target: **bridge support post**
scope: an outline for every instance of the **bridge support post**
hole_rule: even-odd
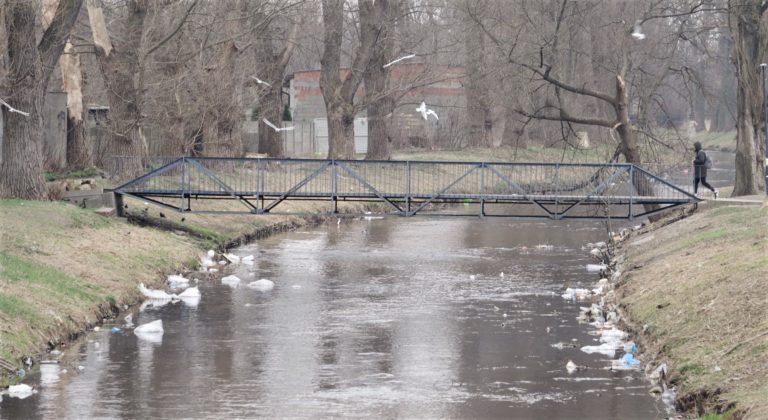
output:
[[[116,213],[117,217],[123,217],[125,216],[124,211],[124,207],[123,194],[119,193],[115,191],[114,193],[113,191]]]

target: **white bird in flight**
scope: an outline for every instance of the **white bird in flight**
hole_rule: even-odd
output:
[[[269,87],[273,86],[269,83],[260,79],[255,76],[251,76],[252,79],[257,80],[255,81],[259,84],[263,84]]]
[[[642,34],[642,29],[640,25],[640,21],[636,22],[633,28],[633,33],[632,31],[631,36],[637,40],[644,40],[646,36],[643,32]]]
[[[434,116],[436,120],[439,120],[438,116],[434,110],[430,109],[427,108],[425,102],[422,102],[421,104],[416,110],[421,113],[421,114],[424,119],[424,120],[428,120],[428,116],[430,115]]]
[[[294,129],[294,126],[286,127],[278,127],[265,118],[262,119],[265,124],[273,129],[277,132],[284,131],[289,131]]]
[[[400,61],[412,58],[416,56],[415,54],[410,54],[405,56],[404,56],[397,59],[384,65],[383,64],[383,68],[386,68]]]

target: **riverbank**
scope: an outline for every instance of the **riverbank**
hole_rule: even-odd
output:
[[[768,219],[766,208],[722,207],[696,213],[669,225],[633,236],[618,249],[626,257],[624,278],[618,292],[625,319],[644,340],[644,353],[656,358],[648,361],[653,367],[664,361],[671,368],[668,383],[677,387],[683,409],[696,410],[697,399],[703,412],[731,411],[755,418],[768,417],[768,407],[761,397],[768,392],[765,381],[768,346],[768,324],[764,308],[768,296],[759,283],[768,276],[766,246]],[[137,283],[160,286],[168,274],[194,267],[205,250],[234,244],[240,240],[323,220],[311,215],[313,203],[287,203],[292,211],[305,216],[218,216],[166,214],[162,218],[158,207],[146,209],[141,201],[127,200],[128,210],[138,222],[163,225],[167,230],[140,227],[123,219],[106,218],[75,206],[61,203],[1,200],[0,217],[4,224],[0,245],[0,357],[19,369],[23,355],[39,360],[51,346],[57,346],[100,324],[102,320],[138,301]],[[17,377],[9,373],[5,380]]]
[[[127,219],[101,216],[90,210],[59,202],[0,200],[0,218],[3,226],[0,238],[0,366],[3,370],[0,387],[18,380],[23,358],[41,361],[49,349],[66,347],[68,342],[139,301],[140,297],[136,284],[143,283],[149,286],[162,286],[168,274],[194,269],[207,249],[221,249],[276,232],[322,221],[322,217],[312,215],[318,208],[310,203],[286,203],[283,208],[303,216],[218,216],[163,214],[155,207],[146,210],[140,201],[126,200],[131,217]],[[351,208],[347,205],[339,209],[360,212],[361,208]],[[145,227],[162,225],[163,229]]]
[[[768,313],[765,309],[768,302],[768,289],[764,286],[768,273],[768,208],[730,206],[700,210],[687,217],[657,229],[651,228],[631,237],[619,246],[618,253],[625,256],[624,275],[617,293],[624,320],[641,339],[646,357],[651,357],[651,367],[666,362],[670,370],[667,379],[668,386],[677,386],[677,408],[699,415],[706,413],[725,413],[721,418],[768,418],[768,362]]]

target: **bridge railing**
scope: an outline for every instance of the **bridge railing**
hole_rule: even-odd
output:
[[[660,204],[675,205],[696,201],[690,193],[632,164],[583,164],[413,161],[366,161],[252,158],[196,158],[184,157],[116,188],[117,193],[156,199],[160,197],[187,199],[187,203],[174,208],[184,211],[190,211],[190,199],[227,198],[239,200],[253,213],[268,213],[285,200],[306,199],[353,200],[377,200],[387,203],[395,214],[413,215],[436,203],[461,201],[480,204],[482,214],[486,203],[518,202],[536,205],[549,217],[561,218],[578,205],[621,204],[629,206],[629,217],[633,217],[631,206]]]

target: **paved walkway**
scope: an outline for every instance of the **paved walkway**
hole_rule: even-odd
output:
[[[720,196],[716,201],[710,196],[705,196],[703,204],[709,206],[743,205],[756,206],[768,205],[768,200],[766,194],[762,194],[758,195],[742,196],[732,198]]]

